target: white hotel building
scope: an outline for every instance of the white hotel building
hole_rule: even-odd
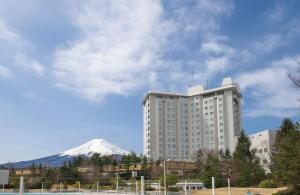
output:
[[[269,167],[271,159],[270,160],[271,149],[275,141],[276,135],[277,130],[272,130],[268,129],[256,133],[250,134],[249,137],[251,141],[251,149],[256,149],[256,155],[259,157],[261,164],[265,170],[269,173],[270,171]]]
[[[158,92],[149,92],[145,97],[143,101],[144,123],[144,154],[150,159],[156,160],[161,159],[166,159],[182,161],[191,161],[195,159],[197,151],[201,149],[224,150],[228,148],[232,153],[235,148],[237,137],[241,131],[241,100],[242,96],[238,84],[234,83],[230,78],[224,78],[221,87],[205,90],[202,85],[190,87],[186,95],[181,94]]]

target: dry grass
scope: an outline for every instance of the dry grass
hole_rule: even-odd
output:
[[[236,188],[232,187],[231,190],[231,195],[246,195],[247,191],[250,190],[251,194],[252,195],[256,194],[255,193],[263,195],[272,195],[272,193],[279,192],[277,191],[282,190],[286,188]],[[211,195],[212,193],[211,189],[207,190],[198,190],[193,192],[192,195]],[[228,195],[228,189],[226,188],[217,188],[219,189],[215,189],[215,195]]]

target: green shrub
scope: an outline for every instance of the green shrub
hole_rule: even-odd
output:
[[[169,186],[168,191],[175,192],[177,192],[181,190],[183,188],[174,187],[170,187]]]
[[[259,185],[260,188],[276,188],[277,187],[276,183],[272,180],[268,179],[261,181]]]

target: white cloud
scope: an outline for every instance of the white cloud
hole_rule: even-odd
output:
[[[21,93],[21,96],[27,99],[38,102],[45,102],[45,99],[43,98],[37,93],[33,91],[28,91]]]
[[[33,59],[32,59],[26,54],[31,46],[31,45],[22,38],[23,37],[8,27],[4,21],[0,19],[0,38],[1,48],[4,48],[5,54],[9,56],[9,59],[14,59],[14,64],[31,70],[40,75],[43,75],[45,71],[44,66],[40,64],[37,60]],[[11,77],[12,73],[9,69],[9,73],[4,74]],[[2,72],[4,72],[5,71],[3,69]],[[8,63],[12,63],[10,62],[5,62]],[[7,70],[5,72],[8,72],[6,67]]]
[[[299,103],[298,99],[300,95],[300,89],[295,88],[292,83],[288,78],[288,74],[295,71],[299,71],[299,66],[296,61],[300,61],[300,55],[293,57],[286,57],[280,60],[275,61],[270,64],[270,66],[254,71],[240,74],[237,78],[240,84],[241,89],[246,93],[247,93],[248,97],[252,101],[250,106],[244,112],[245,115],[250,116],[259,116],[263,115],[276,116],[282,117],[283,116],[294,116],[298,114],[299,108]]]
[[[200,35],[207,40],[216,39],[223,36],[217,34],[220,24],[220,16],[228,15],[233,8],[231,4],[220,1],[213,2],[204,0],[202,1],[197,1],[195,6],[188,10],[183,6],[173,8],[174,16],[170,19],[165,12],[164,8],[159,0],[150,1],[146,0],[121,1],[113,1],[105,0],[103,1],[89,1],[83,5],[77,5],[79,8],[75,11],[73,16],[74,24],[78,29],[82,36],[67,45],[61,47],[56,51],[53,66],[57,86],[75,93],[92,101],[101,101],[108,95],[114,94],[129,95],[144,87],[151,87],[160,83],[168,84],[169,79],[176,79],[173,74],[177,72],[183,71],[183,66],[176,66],[178,60],[168,59],[164,56],[177,45],[181,45],[185,44],[183,36]],[[163,86],[156,86],[157,89]]]
[[[0,40],[10,41],[11,42],[17,40],[19,38],[17,34],[7,27],[7,26],[0,18]]]
[[[242,63],[247,61],[253,57],[251,53],[247,50],[234,48],[225,43],[226,40],[212,40],[204,42],[203,42],[200,49],[200,53],[205,54],[202,56],[206,69],[205,71],[210,78],[211,78],[220,73],[227,71],[232,70]]]
[[[0,67],[0,77],[7,78],[12,78],[14,76],[12,72],[7,67],[1,66]]]
[[[41,76],[42,75],[44,75],[45,71],[45,70],[44,66],[34,59],[31,59],[27,56],[23,54],[16,54],[15,59],[15,65],[21,67],[26,68],[32,71]]]
[[[279,47],[280,46],[284,45],[285,43],[281,34],[270,34],[268,35],[267,35],[262,39],[258,41],[257,40],[254,44],[255,49],[259,51],[265,52],[269,52]]]
[[[226,45],[216,41],[210,41],[208,42],[204,42],[201,47],[201,50],[199,50],[203,53],[208,54],[212,53],[213,54],[224,54],[224,53],[228,54],[232,54],[234,51],[234,49]]]
[[[63,88],[73,91],[90,100],[97,101],[102,100],[106,95],[113,94],[118,94],[127,95],[145,85],[149,82],[147,78],[153,81],[156,77],[152,70],[158,70],[161,63],[159,63],[163,45],[168,36],[168,24],[161,19],[163,11],[159,1],[143,1],[92,1],[84,5],[83,9],[80,10],[76,19],[76,24],[78,28],[83,34],[82,38],[73,42],[69,47],[62,48],[57,51],[54,64],[55,74],[58,80],[57,85]]]
[[[285,13],[285,8],[283,4],[279,4],[278,2],[274,4],[276,5],[275,6],[268,10],[266,14],[269,20],[271,20],[273,22],[280,22],[282,19]]]

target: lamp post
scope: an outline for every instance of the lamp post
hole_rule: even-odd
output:
[[[164,174],[164,195],[167,195],[167,191],[166,182],[166,162],[165,160],[163,164]]]
[[[164,160],[162,165],[160,166],[163,166],[164,178],[164,195],[167,195],[166,178],[166,162],[170,161],[169,160],[169,159],[165,160]]]
[[[119,183],[118,185],[118,176],[119,176],[117,172],[116,175],[116,190],[118,194]]]

